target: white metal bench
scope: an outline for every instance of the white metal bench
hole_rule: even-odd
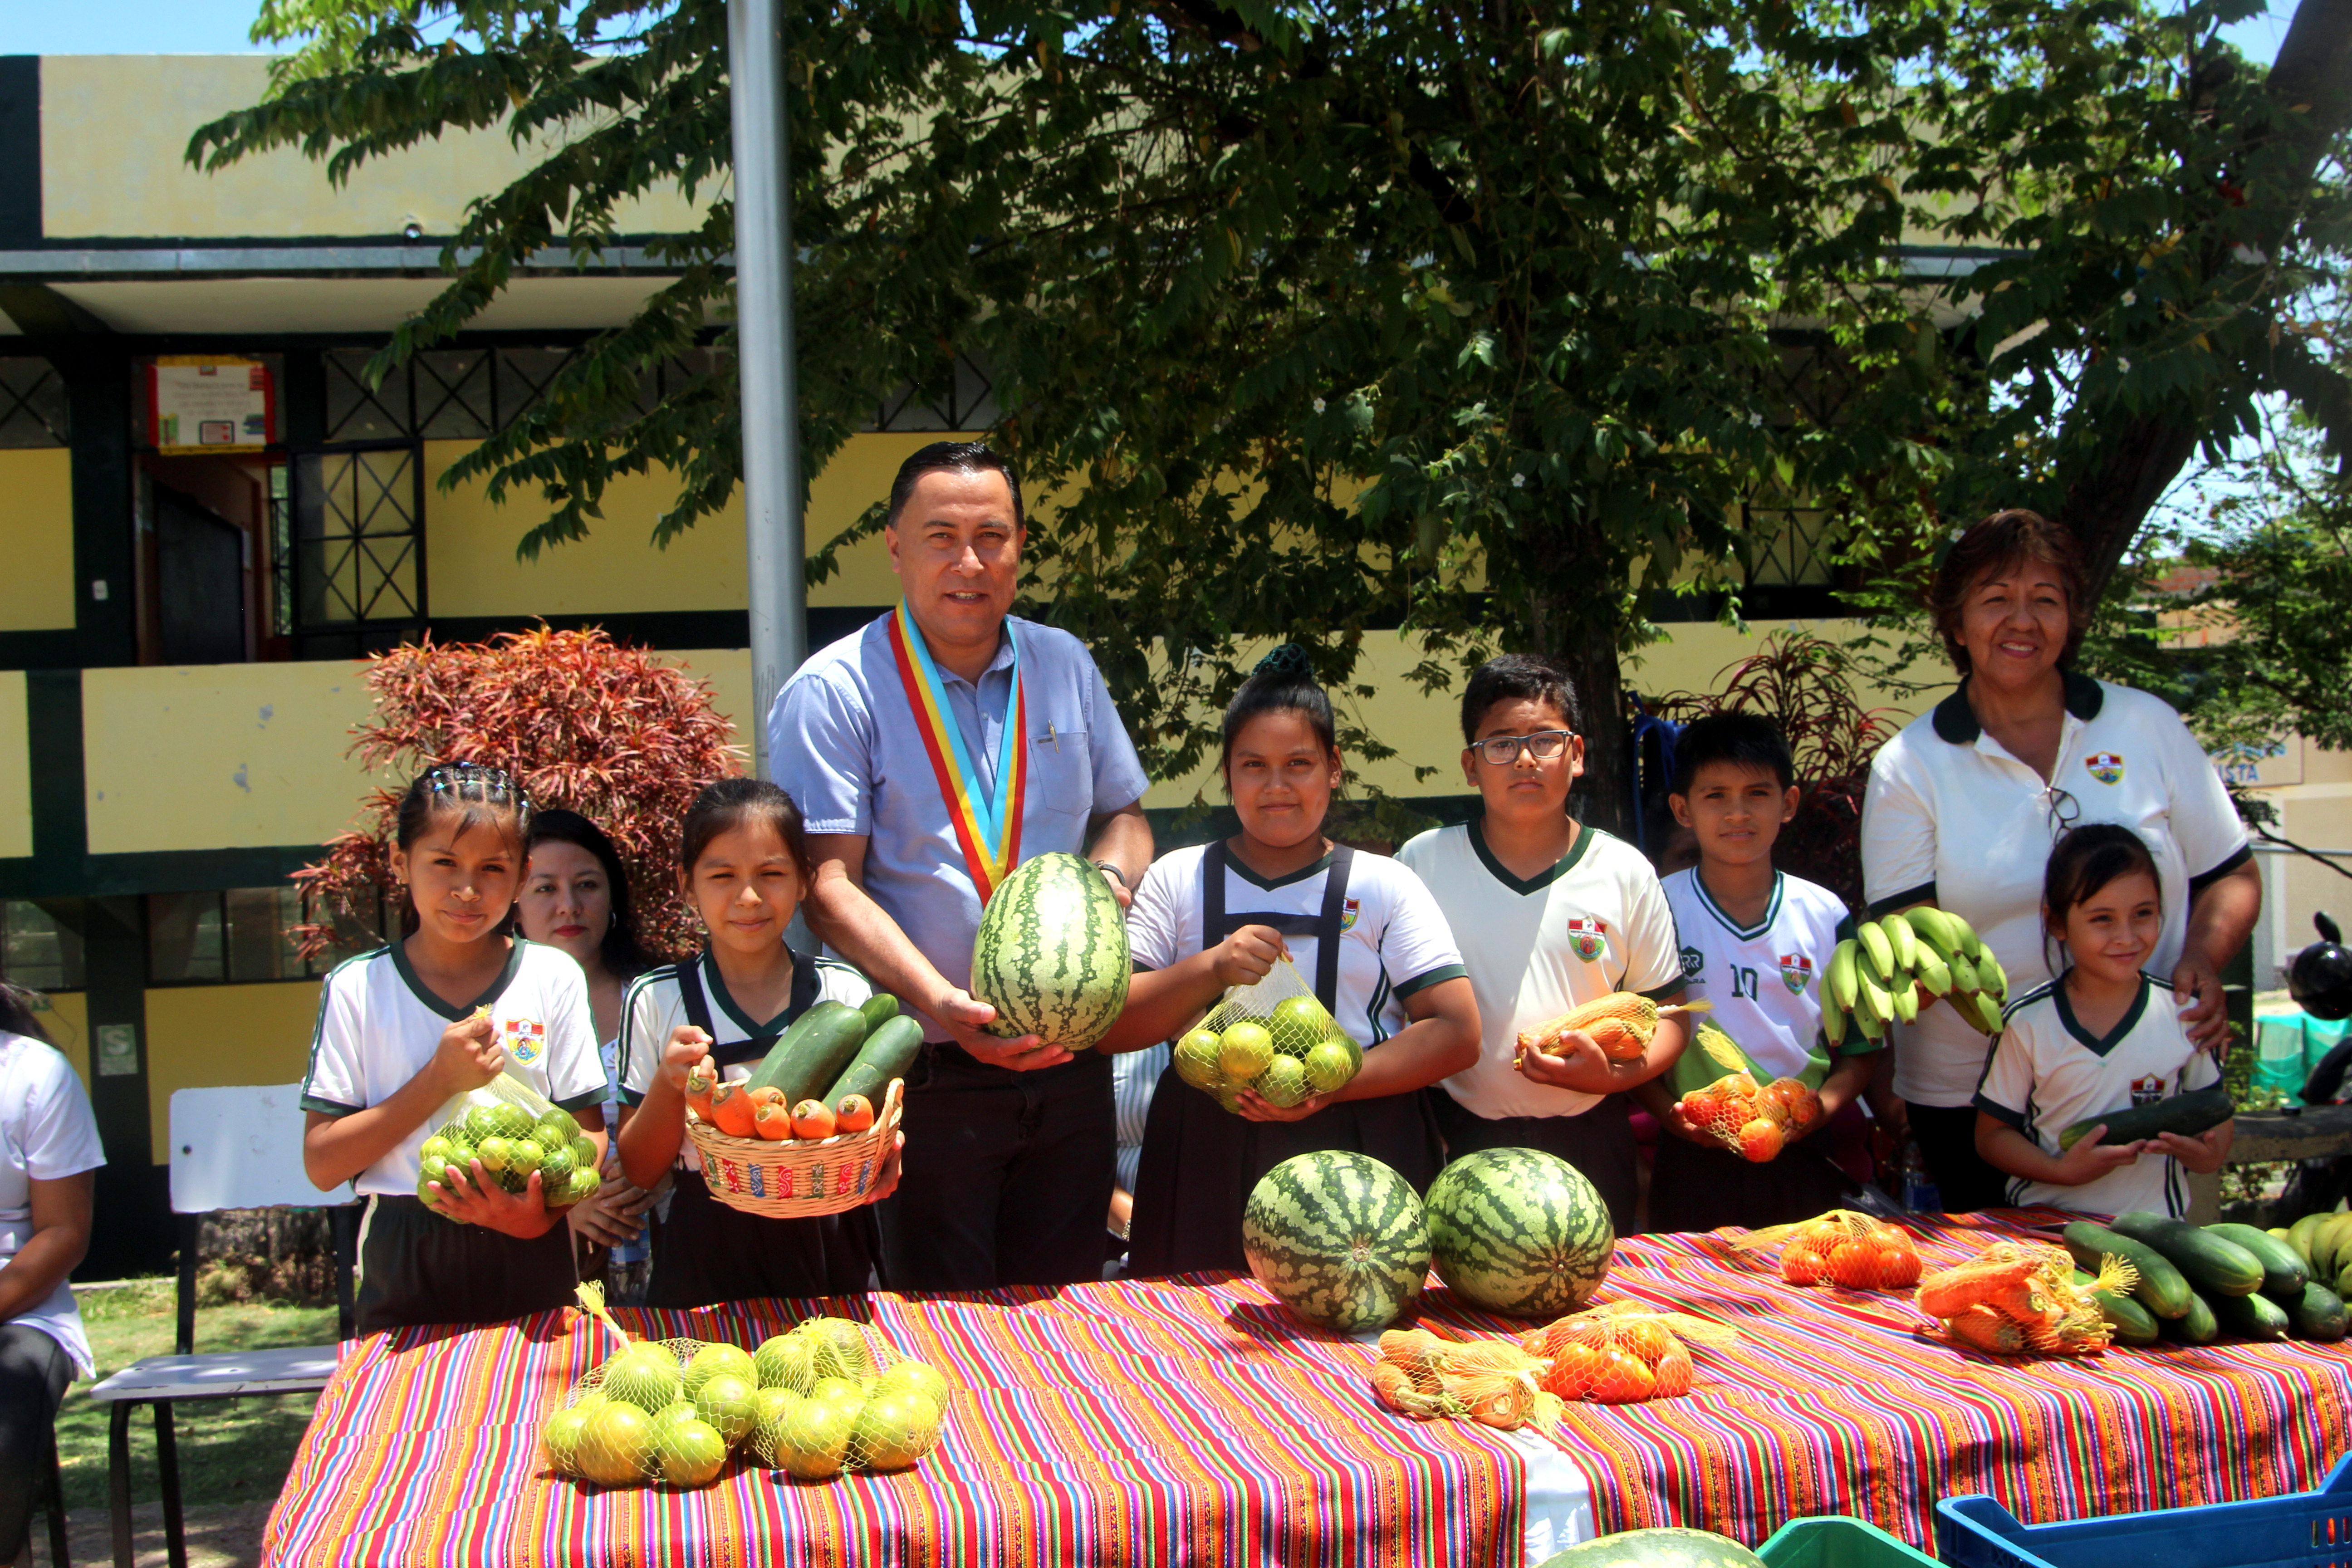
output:
[[[195,1354],[194,1338],[198,1231],[202,1215],[226,1209],[334,1206],[341,1339],[352,1337],[352,1268],[355,1227],[347,1194],[322,1194],[310,1184],[300,1161],[304,1120],[299,1106],[299,1085],[182,1089],[173,1094],[170,1108],[172,1204],[181,1227],[174,1354],[144,1358],[91,1386],[90,1398],[110,1405],[110,1475],[114,1559],[119,1568],[133,1568],[130,1473],[130,1420],[136,1405],[152,1406],[168,1561],[172,1568],[186,1568],[187,1559],[172,1412],[174,1402],[322,1391],[335,1369],[338,1345]]]

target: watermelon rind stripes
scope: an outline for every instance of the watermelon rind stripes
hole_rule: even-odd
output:
[[[1345,1334],[1385,1328],[1417,1300],[1429,1268],[1430,1247],[1423,1205],[1410,1183],[1390,1166],[1361,1153],[1328,1150],[1297,1155],[1277,1165],[1257,1183],[1246,1203],[1243,1229],[1244,1252],[1252,1273],[1275,1297],[1307,1322]]]
[[[1022,862],[1000,886],[984,908],[973,951],[971,994],[998,1010],[988,1032],[1007,1039],[1034,1034],[1047,1045],[1076,1052],[1089,1048],[1106,1034],[1125,1005],[1132,969],[1124,915],[1101,871],[1077,855],[1050,851]]]
[[[1507,1315],[1548,1319],[1581,1308],[1608,1275],[1615,1238],[1606,1205],[1583,1173],[1557,1155],[1531,1149],[1502,1148],[1473,1152],[1449,1163],[1432,1184],[1425,1201],[1433,1261],[1442,1280],[1477,1307]]]

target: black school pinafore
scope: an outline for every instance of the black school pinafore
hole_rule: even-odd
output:
[[[868,1289],[877,1246],[871,1205],[835,1215],[802,1218],[772,1218],[742,1212],[713,1197],[698,1170],[675,1169],[674,1188],[665,1214],[654,1223],[646,1302],[650,1307],[685,1309],[761,1297],[809,1297],[861,1294]],[[749,1038],[712,1046],[713,1061],[720,1068],[761,1059],[782,1033],[817,1000],[818,977],[814,961],[797,953],[787,1010]],[[700,978],[700,956],[677,966],[680,1000],[689,1023],[716,1038],[709,1000]]]
[[[1143,1277],[1212,1270],[1246,1270],[1241,1225],[1248,1196],[1259,1179],[1286,1159],[1309,1152],[1343,1151],[1364,1153],[1391,1166],[1418,1190],[1425,1190],[1443,1165],[1443,1143],[1425,1091],[1342,1102],[1296,1122],[1257,1122],[1223,1110],[1212,1095],[1182,1081],[1171,1065],[1160,1076],[1149,1113],[1139,1159],[1129,1255],[1129,1273]],[[1316,940],[1315,993],[1326,1010],[1338,1017],[1337,985],[1345,897],[1354,853],[1342,846],[1333,855],[1317,916],[1225,910],[1226,847],[1219,841],[1203,851],[1202,947],[1213,947],[1242,925],[1265,925],[1286,936],[1311,936]]]

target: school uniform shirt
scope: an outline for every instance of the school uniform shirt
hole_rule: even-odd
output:
[[[516,938],[501,973],[482,994],[465,1005],[451,1005],[425,987],[410,965],[403,943],[396,942],[343,962],[325,977],[300,1105],[333,1116],[348,1115],[387,1100],[431,1061],[447,1027],[485,1006],[505,1055],[504,1073],[533,1089],[558,1108],[573,1112],[600,1105],[607,1091],[584,976],[576,962],[561,950]],[[438,1110],[354,1180],[359,1195],[415,1196],[420,1173],[419,1148],[446,1119]]]
[[[1711,1019],[1764,1069],[1782,1078],[1801,1076],[1820,1037],[1823,977],[1849,912],[1840,897],[1821,885],[1776,871],[1767,909],[1757,925],[1743,928],[1723,910],[1708,891],[1696,867],[1665,877],[1661,883],[1678,933],[1685,1001],[1712,1003]]]
[[[1117,1149],[1117,1182],[1118,1188],[1132,1194],[1136,1189],[1142,1145],[1151,1101],[1160,1077],[1170,1061],[1172,1049],[1162,1042],[1143,1048],[1115,1055],[1112,1067]]]
[[[61,1180],[102,1166],[105,1162],[89,1098],[67,1058],[44,1041],[0,1030],[0,1268],[5,1268],[32,1237],[31,1182]],[[94,1375],[93,1361],[69,1282],[62,1279],[48,1296],[5,1321],[41,1331],[58,1342],[83,1378]]]
[[[2061,742],[2049,783],[1982,731],[1967,702],[1965,686],[1900,731],[1874,759],[1860,826],[1865,896],[1874,914],[1928,900],[1968,920],[2007,972],[2011,997],[2020,997],[2053,977],[2042,942],[2040,901],[2047,860],[2062,823],[2116,822],[2139,833],[2158,867],[2164,925],[2147,968],[2168,976],[2182,950],[2191,897],[2250,858],[2247,835],[2211,763],[2175,710],[2152,694],[2067,673]],[[1895,1026],[1895,1092],[1907,1102],[1939,1108],[1969,1105],[1986,1058],[1986,1037],[1946,1005],[1924,1007],[1914,1024]]]
[[[2137,997],[2112,1030],[2095,1036],[2076,1018],[2060,977],[2014,1000],[2004,1014],[2004,1032],[1991,1052],[1975,1097],[1976,1107],[2016,1129],[2051,1155],[2060,1154],[2059,1135],[2068,1126],[2219,1083],[2221,1072],[2212,1055],[2195,1049],[2179,1020],[2176,997],[2169,983],[2144,973]],[[2137,1209],[2181,1217],[2189,1205],[2186,1174],[2173,1157],[2151,1151],[2091,1183],[2073,1187],[2009,1177],[2006,1191],[2009,1202],[2111,1215]]]
[[[1443,914],[1420,880],[1394,858],[1360,852],[1354,855],[1343,907],[1334,1019],[1360,1046],[1369,1048],[1402,1032],[1410,1021],[1403,1003],[1423,989],[1465,973],[1461,954]],[[1153,862],[1133,899],[1127,920],[1132,961],[1139,969],[1163,969],[1203,949],[1202,846],[1172,851]],[[1223,902],[1230,916],[1252,913],[1320,915],[1331,855],[1285,877],[1262,881],[1228,853]],[[1319,939],[1293,935],[1284,939],[1292,962],[1310,988],[1317,972]]]
[[[1479,1062],[1442,1082],[1462,1106],[1485,1119],[1579,1115],[1605,1098],[1532,1082],[1514,1068],[1518,1033],[1620,989],[1663,998],[1683,985],[1675,919],[1654,868],[1637,850],[1606,832],[1581,824],[1567,855],[1531,880],[1516,878],[1491,855],[1477,821],[1421,834],[1400,849],[1398,858],[1426,884],[1462,947],[1480,1012],[1483,1036]]]

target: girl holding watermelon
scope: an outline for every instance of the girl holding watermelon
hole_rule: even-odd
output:
[[[671,1171],[674,1191],[654,1228],[646,1305],[684,1309],[760,1296],[803,1297],[861,1293],[870,1283],[877,1247],[870,1205],[837,1215],[771,1219],[721,1205],[708,1190],[694,1151],[685,1147],[686,1079],[689,1069],[708,1060],[721,1079],[746,1079],[787,1027],[822,999],[858,1005],[874,994],[864,976],[847,965],[791,951],[784,935],[809,882],[802,816],[786,792],[768,782],[740,777],[717,781],[700,793],[681,826],[681,881],[709,936],[705,951],[688,961],[647,971],[628,988],[618,1052],[621,1163],[628,1182],[647,1191]],[[897,1178],[893,1161],[877,1189],[884,1196]]]
[[[1128,915],[1135,973],[1127,1007],[1100,1048],[1131,1051],[1179,1035],[1232,987],[1262,979],[1286,955],[1312,980],[1318,1002],[1364,1052],[1360,1070],[1339,1089],[1286,1109],[1243,1089],[1235,1114],[1166,1069],[1154,1093],[1139,1159],[1130,1237],[1129,1273],[1150,1275],[1245,1268],[1241,1217],[1252,1187],[1278,1163],[1305,1152],[1348,1151],[1373,1156],[1424,1189],[1443,1164],[1443,1147],[1423,1089],[1475,1061],[1480,1034],[1476,1005],[1452,935],[1427,889],[1394,859],[1339,847],[1323,832],[1332,797],[1345,775],[1330,705],[1303,650],[1287,645],[1266,657],[1224,713],[1221,767],[1242,831],[1224,841],[1162,856],[1141,880]]]

